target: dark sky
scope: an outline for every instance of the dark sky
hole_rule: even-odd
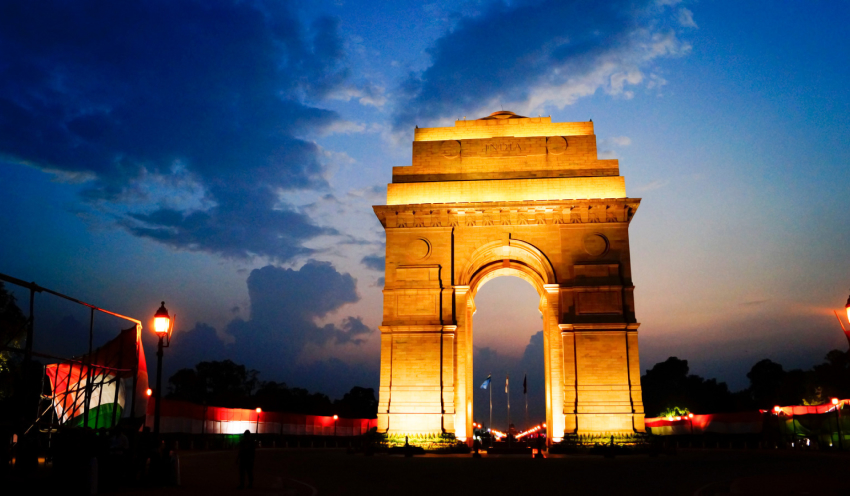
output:
[[[166,358],[167,372],[207,359],[231,358],[261,371],[261,376],[339,396],[355,385],[377,387],[384,234],[370,207],[384,202],[392,166],[409,165],[413,127],[445,125],[460,117],[477,118],[503,108],[525,115],[551,115],[554,122],[594,120],[602,158],[618,158],[629,196],[644,198],[630,231],[643,369],[672,355],[689,360],[692,372],[745,387],[747,369],[766,356],[791,367],[810,367],[830,349],[847,346],[830,310],[842,307],[850,284],[850,221],[847,216],[850,51],[844,26],[850,7],[842,2],[741,2],[619,1],[317,2],[176,0],[125,2],[7,0],[0,7],[0,270],[148,322],[162,299],[177,317],[177,331]],[[519,280],[493,283],[476,317],[477,377],[489,361],[519,372],[531,364],[539,323],[532,295],[521,311],[505,314],[531,286]],[[88,326],[87,313],[39,295],[38,345],[56,352],[78,353]],[[103,317],[95,322],[101,343],[122,324]],[[153,336],[147,330],[148,360],[152,361]]]

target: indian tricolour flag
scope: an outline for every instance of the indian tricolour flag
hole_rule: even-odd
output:
[[[91,356],[91,368],[89,369],[89,356],[85,355],[71,362],[48,365],[45,371],[51,385],[53,406],[60,423],[71,425],[84,425],[95,428],[110,427],[122,417],[143,416],[146,410],[148,381],[144,352],[142,346],[140,331],[135,327],[121,331],[119,336],[93,352]],[[138,369],[138,379],[135,385],[135,412],[131,415],[134,379]],[[86,389],[89,383],[88,416],[85,420]]]

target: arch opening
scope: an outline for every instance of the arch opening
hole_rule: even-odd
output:
[[[492,373],[492,426],[503,433],[508,431],[507,395],[505,391],[506,376],[510,376],[510,421],[518,432],[542,423],[546,420],[544,351],[543,336],[543,309],[545,305],[545,296],[541,295],[537,286],[521,271],[503,268],[493,271],[479,280],[470,298],[475,320],[473,328],[473,370],[475,388],[473,394],[473,423],[490,426],[490,390],[481,389],[481,383]],[[523,381],[527,374],[527,395],[523,394]]]

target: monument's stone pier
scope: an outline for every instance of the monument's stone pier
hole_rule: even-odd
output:
[[[456,121],[454,127],[415,129],[412,166],[393,168],[393,182],[388,185],[387,205],[373,207],[386,231],[386,266],[381,351],[381,375],[378,415],[379,430],[394,433],[455,433],[459,439],[471,441],[473,403],[473,319],[477,289],[489,279],[505,275],[521,277],[539,292],[544,334],[547,426],[553,441],[572,433],[644,431],[637,335],[627,228],[641,200],[627,197],[617,160],[598,160],[593,122],[552,123],[550,118],[525,118],[503,110],[479,120]]]

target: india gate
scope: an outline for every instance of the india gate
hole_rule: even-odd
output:
[[[593,122],[552,123],[549,117],[523,117],[505,110],[477,120],[457,120],[452,127],[416,128],[412,148],[412,165],[393,168],[392,183],[388,185],[387,204],[373,207],[386,232],[386,264],[381,345],[381,367],[378,414],[378,431],[402,434],[453,432],[460,441],[471,442],[473,415],[473,359],[475,296],[482,285],[496,276],[517,276],[529,282],[538,292],[544,339],[546,421],[552,442],[571,434],[644,432],[644,418],[629,246],[628,226],[641,200],[628,198],[617,160],[599,160]]]

